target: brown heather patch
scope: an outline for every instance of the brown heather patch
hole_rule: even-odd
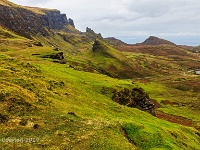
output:
[[[158,56],[166,56],[177,55],[183,57],[190,57],[192,58],[196,56],[192,55],[192,53],[188,53],[188,51],[184,49],[177,46],[175,46],[163,44],[164,45],[157,45],[153,46],[149,45],[141,46],[129,45],[122,45],[117,47],[118,50],[125,52],[131,52],[142,53]]]

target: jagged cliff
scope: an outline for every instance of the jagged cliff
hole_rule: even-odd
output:
[[[45,36],[49,35],[49,30],[58,30],[65,29],[66,24],[67,25],[71,25],[73,27],[75,27],[74,23],[72,19],[67,19],[67,18],[66,14],[61,14],[60,11],[53,9],[36,8],[32,7],[26,7],[17,5],[10,2],[6,0],[3,0],[0,4],[0,25],[1,25],[19,34],[28,38],[31,38],[30,34],[36,35],[41,33],[44,37]]]
[[[99,32],[98,34],[94,32],[95,31],[90,28],[88,26],[86,29],[86,35],[92,39],[95,40],[95,39],[99,39],[103,40],[103,38],[101,34]]]

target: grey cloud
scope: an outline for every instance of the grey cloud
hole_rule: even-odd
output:
[[[44,4],[53,0],[38,0],[40,1],[36,0],[12,0],[10,1],[14,2],[18,4],[25,5],[36,6],[42,4]]]

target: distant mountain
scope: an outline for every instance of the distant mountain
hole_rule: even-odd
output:
[[[157,45],[166,44],[171,45],[175,45],[175,44],[169,41],[153,36],[151,36],[148,38],[143,42],[138,45]]]
[[[141,43],[133,44],[121,45],[115,46],[115,48],[123,52],[130,52],[139,53],[148,54],[156,56],[162,56],[172,58],[178,57],[177,58],[185,57],[196,58],[196,55],[192,54],[195,52],[198,52],[198,47],[195,48],[190,46],[177,45],[172,42],[153,36],[148,37],[145,41]]]

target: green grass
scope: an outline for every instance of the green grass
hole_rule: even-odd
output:
[[[131,61],[128,60],[124,54],[113,48],[104,42],[100,40],[96,40],[94,46],[96,43],[96,47],[95,50],[91,48],[88,52],[84,54],[82,58],[84,58],[86,61],[88,63],[94,67],[94,69],[101,73],[108,75],[112,77],[119,78],[131,78],[135,76],[138,76],[138,73],[136,73],[134,66],[133,66]]]
[[[2,64],[1,69],[5,74],[1,80],[1,92],[7,97],[21,97],[22,101],[36,107],[35,109],[25,109],[23,104],[16,108],[23,110],[14,114],[10,110],[5,114],[10,117],[10,121],[1,129],[5,129],[0,138],[11,137],[19,137],[23,138],[34,137],[39,137],[39,142],[34,144],[32,143],[18,143],[13,145],[13,143],[3,143],[4,148],[18,148],[29,149],[33,147],[41,149],[43,148],[50,149],[58,149],[62,147],[68,148],[72,147],[75,149],[133,149],[137,147],[143,149],[157,148],[168,149],[190,149],[198,147],[198,137],[195,133],[194,129],[185,127],[167,122],[156,118],[139,110],[118,105],[105,95],[100,94],[102,87],[113,88],[132,87],[131,81],[127,81],[110,78],[104,75],[73,70],[65,65],[53,63],[47,60],[43,60],[30,62],[22,62],[21,60],[1,55]],[[34,124],[39,124],[38,129],[34,129],[28,124],[24,126],[16,123],[12,125],[13,120],[18,118],[20,120],[25,119]],[[169,133],[177,133],[176,139]],[[182,141],[182,136],[186,137],[186,141]],[[69,112],[74,112],[75,116],[68,113]]]
[[[55,52],[52,47],[46,46],[41,47],[35,46],[30,47],[26,44],[30,44],[33,42],[26,40],[14,39],[8,39],[6,47],[9,51],[0,51],[0,58],[1,62],[0,71],[0,113],[5,122],[1,122],[1,132],[0,139],[13,138],[29,139],[30,138],[39,138],[37,142],[26,142],[22,143],[6,142],[0,141],[1,148],[6,149],[100,149],[117,149],[121,150],[128,149],[164,149],[168,150],[175,149],[198,149],[200,145],[198,135],[199,131],[192,127],[188,127],[161,120],[135,108],[131,108],[120,105],[111,100],[112,92],[113,89],[118,89],[138,87],[142,87],[152,98],[159,101],[167,99],[174,101],[184,97],[185,92],[168,86],[162,81],[156,78],[149,79],[149,82],[144,83],[139,79],[134,79],[134,84],[132,84],[132,79],[126,80],[112,78],[102,74],[80,71],[69,67],[70,63],[75,62],[79,64],[87,64],[89,54],[94,57],[93,63],[98,65],[102,61],[107,61],[105,66],[115,63],[119,65],[126,60],[125,56],[109,46],[102,44],[103,50],[110,56],[105,58],[102,53],[88,54],[78,55],[74,56],[66,51],[67,64],[54,63],[51,59],[41,58],[41,56]],[[195,115],[194,111],[188,111],[179,107],[163,106],[161,110],[167,113],[178,115],[183,114],[183,116],[198,122],[199,121],[198,112]],[[73,51],[75,47],[68,45],[69,51]],[[192,92],[189,92],[184,99],[190,98]],[[0,49],[6,48],[1,45]],[[192,113],[187,116],[187,112]],[[123,69],[118,65],[119,69]]]

